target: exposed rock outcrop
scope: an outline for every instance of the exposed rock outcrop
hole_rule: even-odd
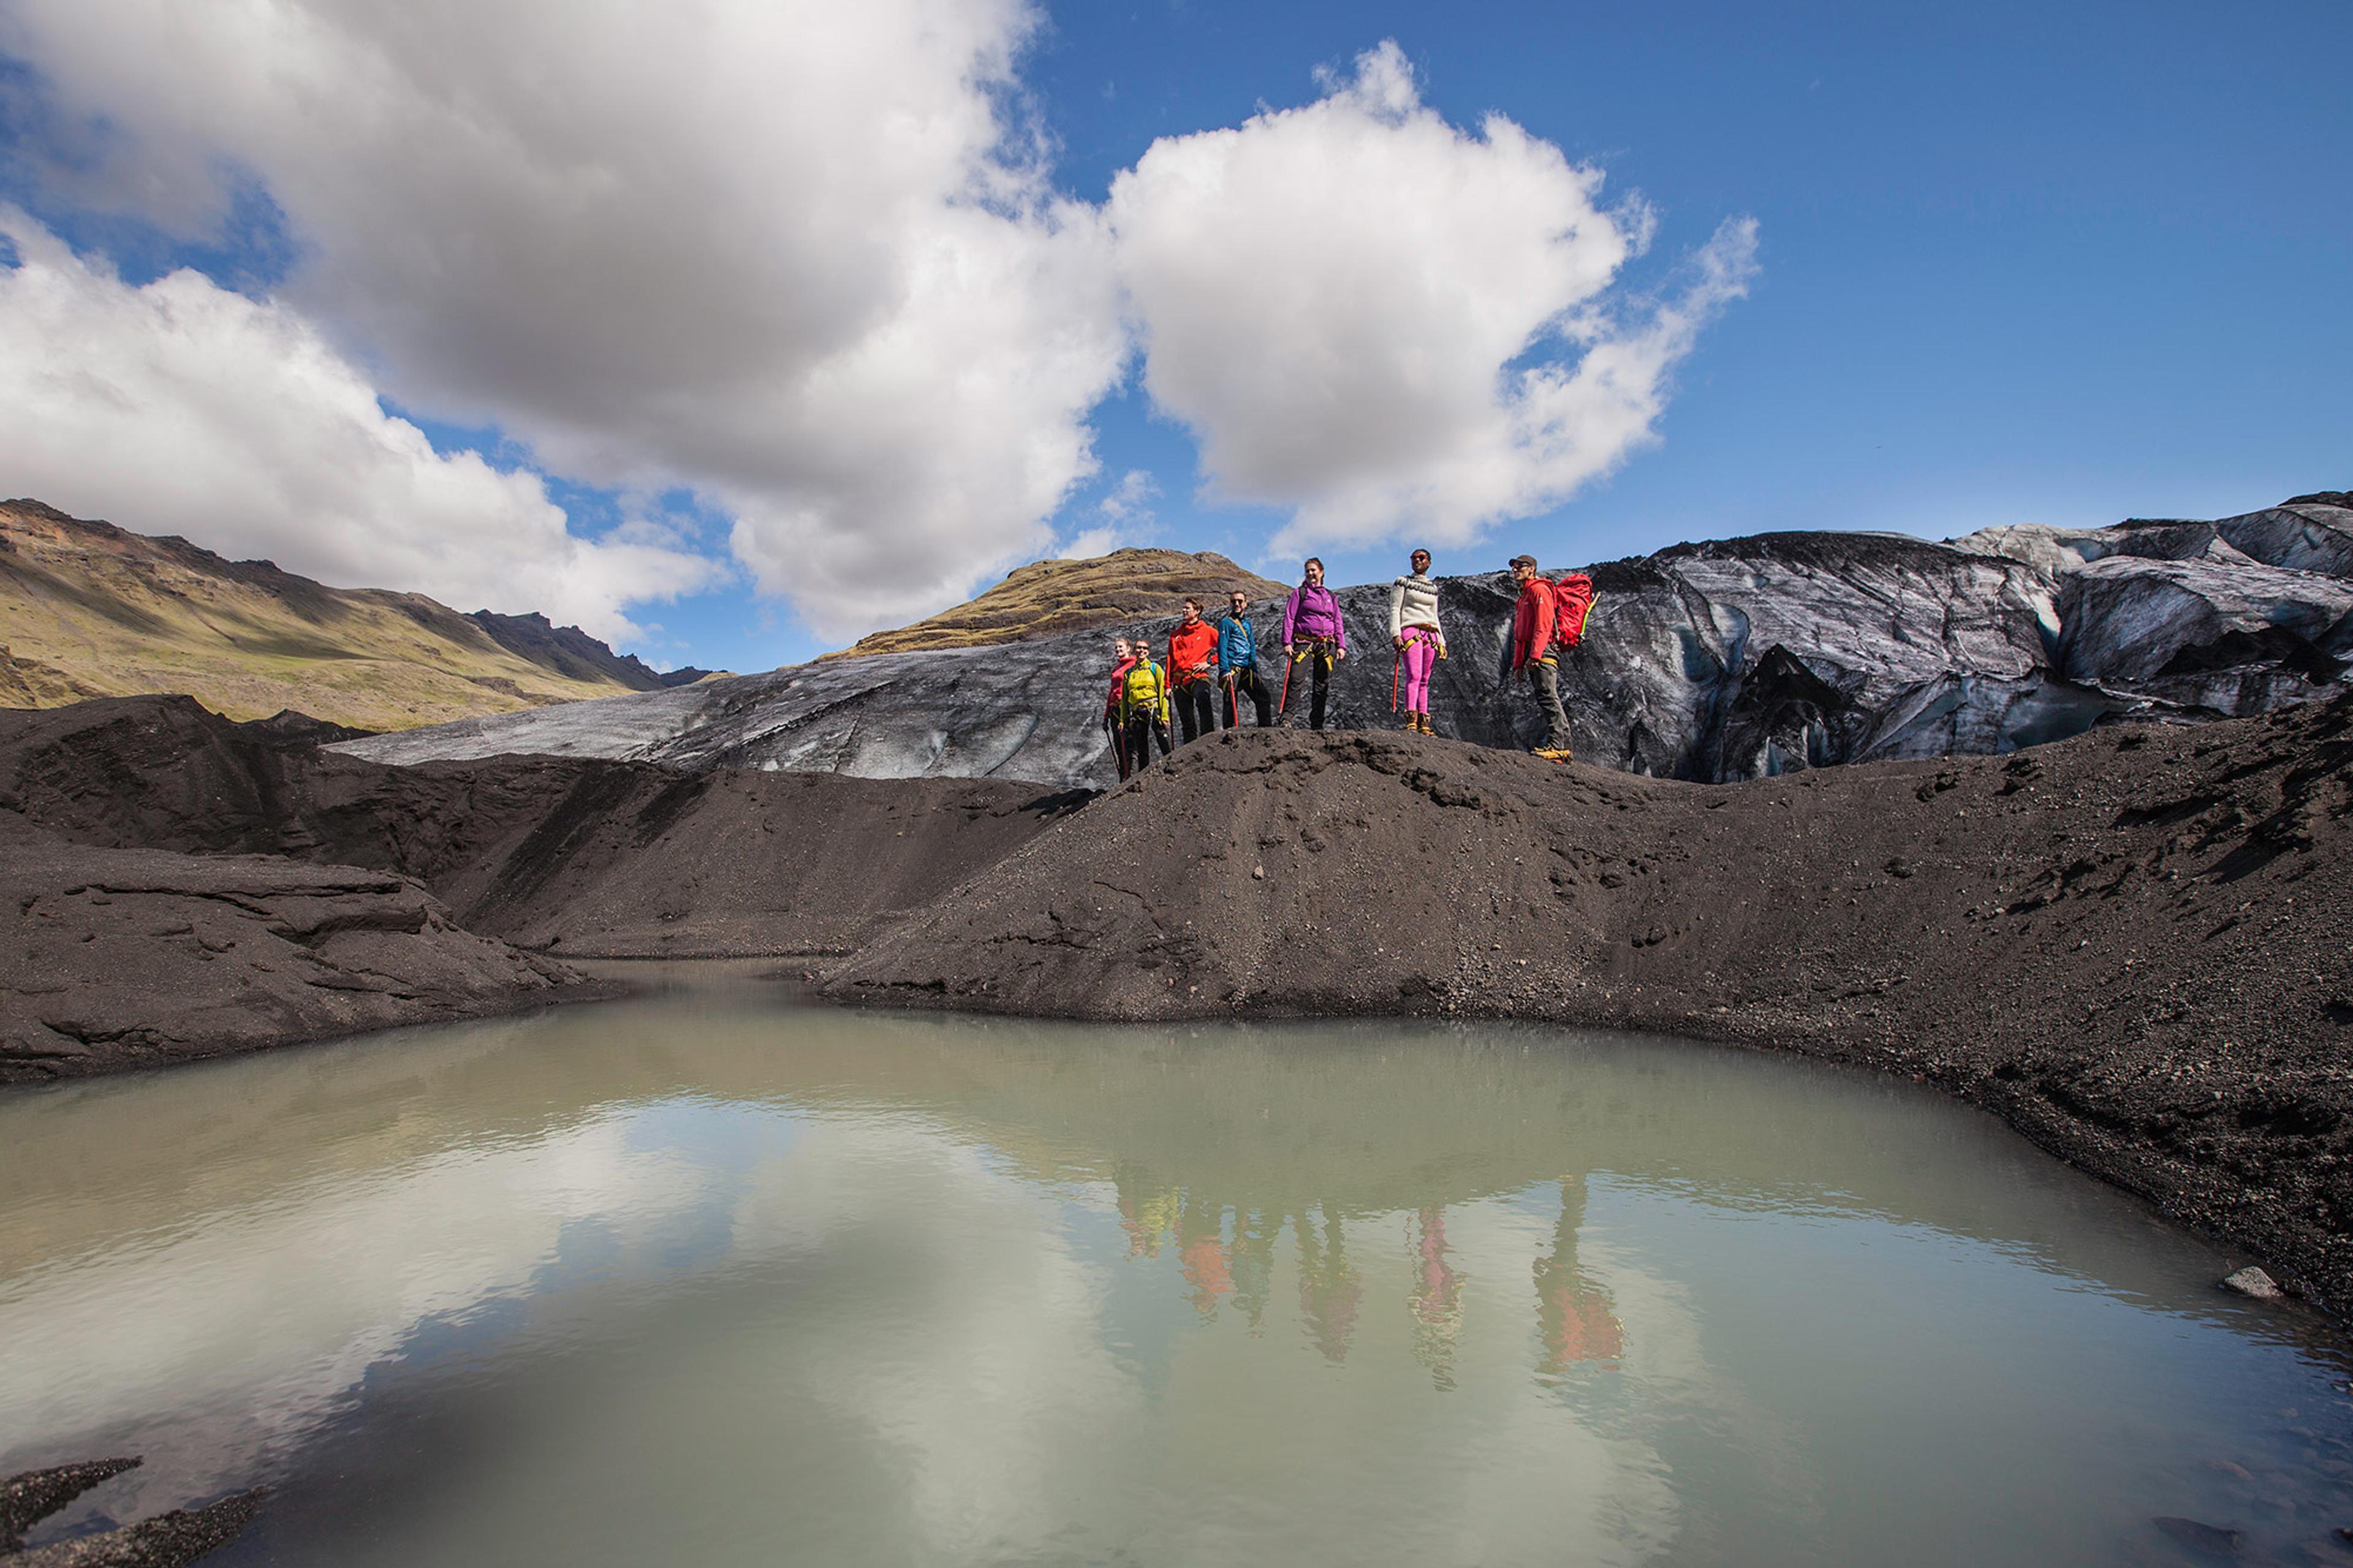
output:
[[[1888,534],[1789,533],[1684,546],[1592,568],[1599,594],[1585,648],[1568,662],[1564,683],[1579,755],[1627,772],[1711,782],[1749,778],[1840,763],[2003,752],[2133,718],[2200,722],[2255,713],[2341,690],[2353,629],[2353,510],[2309,499],[2219,522],[2131,522],[2103,531],[1997,528],[1947,545]],[[671,691],[491,718],[350,742],[352,754],[396,763],[530,752],[891,777],[986,776],[1100,788],[1113,773],[1099,719],[1108,653],[1101,633],[1005,645],[844,658]],[[1526,745],[1536,733],[1531,706],[1498,668],[1513,597],[1501,573],[1444,580],[1450,656],[1434,679],[1434,711],[1440,732],[1483,744]],[[1341,590],[1353,653],[1335,678],[1335,727],[1388,727],[1392,672],[1385,584]],[[1252,611],[1263,635],[1277,618],[1271,599]],[[1280,680],[1281,654],[1269,650],[1265,672]]]
[[[609,646],[575,626],[556,626],[543,614],[505,615],[480,609],[468,617],[482,628],[495,643],[538,666],[569,679],[614,686],[631,690],[655,690],[692,684],[715,673],[691,667],[659,672],[634,656],[617,655]]]
[[[2260,1255],[2339,1308],[2353,1300],[2353,996],[2343,956],[2353,938],[2353,695],[2210,728],[2115,729],[2011,756],[1820,770],[1734,786],[1692,786],[1404,735],[1231,733],[1179,752],[827,973],[824,988],[841,999],[1099,1018],[1433,1013],[1624,1026],[1802,1051],[1926,1078],[1999,1112],[2047,1148]]]
[[[87,1491],[142,1463],[137,1458],[75,1463],[21,1474],[0,1482],[0,1568],[183,1568],[237,1537],[257,1514],[268,1492],[259,1488],[227,1497],[195,1510],[178,1510],[124,1526],[26,1550],[23,1532],[59,1511]]]

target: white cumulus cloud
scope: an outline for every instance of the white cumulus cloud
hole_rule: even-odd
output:
[[[1109,206],[1124,281],[1146,344],[1145,384],[1155,403],[1195,431],[1212,495],[1289,510],[1293,518],[1274,548],[1320,542],[1368,542],[1406,531],[1436,542],[1461,542],[1491,522],[1554,506],[1652,437],[1672,371],[1711,315],[1745,290],[1753,268],[1755,225],[1728,222],[1696,258],[1679,294],[1650,302],[1612,298],[1611,284],[1650,238],[1647,209],[1600,205],[1602,177],[1498,114],[1466,133],[1424,105],[1403,52],[1390,41],[1359,57],[1355,73],[1306,107],[1262,112],[1241,126],[1160,140],[1113,185]]]
[[[636,637],[623,605],[672,597],[705,585],[720,568],[704,556],[632,536],[593,542],[574,536],[536,474],[498,471],[474,453],[440,456],[414,424],[385,414],[368,380],[297,311],[225,290],[188,269],[135,288],[79,257],[18,210],[0,205],[0,227],[18,261],[0,279],[0,469],[10,488],[84,515],[107,515],[144,532],[177,532],[227,554],[267,556],[288,569],[343,586],[394,586],[427,593],[461,609],[541,610],[612,640]]]
[[[1092,416],[1142,348],[1150,396],[1197,433],[1208,491],[1291,513],[1280,547],[1412,531],[1437,542],[1553,505],[1653,437],[1673,367],[1752,269],[1753,226],[1727,225],[1668,298],[1627,300],[1620,273],[1649,237],[1642,208],[1600,205],[1600,176],[1499,115],[1466,132],[1425,106],[1401,51],[1384,43],[1310,104],[1154,144],[1099,208],[1055,191],[1049,148],[1023,110],[1019,60],[1042,22],[1033,0],[716,0],[658,6],[617,0],[0,0],[0,51],[33,64],[54,197],[129,209],[175,234],[203,236],[259,191],[283,213],[294,265],[265,300],[240,299],[184,273],[136,290],[48,246],[7,287],[102,323],[93,350],[60,317],[9,323],[0,375],[21,419],[0,449],[31,450],[37,426],[79,441],[14,469],[21,488],[90,495],[133,528],[176,527],[219,549],[264,548],[320,574],[544,608],[596,626],[707,579],[681,542],[631,534],[570,540],[537,480],[432,454],[375,396],[436,419],[499,428],[550,473],[643,497],[682,487],[726,519],[733,560],[828,640],[944,606],[1011,564],[1053,548],[1058,516],[1089,549],[1133,535],[1148,513],[1066,507],[1097,472]],[[227,532],[228,481],[279,500],[276,522]],[[193,332],[222,345],[215,366],[184,356]],[[209,490],[128,474],[206,474]]]
[[[1118,378],[1126,351],[1099,214],[1054,195],[1036,146],[1001,110],[1036,16],[1021,0],[718,0],[692,5],[636,5],[614,0],[294,0],[190,6],[180,0],[9,0],[0,43],[36,63],[66,110],[104,117],[118,160],[106,188],[135,193],[147,216],[184,226],[218,211],[234,180],[258,179],[306,249],[287,297],[374,367],[396,402],[462,422],[497,423],[565,475],[638,488],[688,484],[735,517],[733,545],[765,590],[789,597],[820,632],[839,636],[962,595],[982,574],[1049,542],[1046,519],[1093,466],[1087,414]]]

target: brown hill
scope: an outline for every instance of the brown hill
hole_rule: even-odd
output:
[[[1017,568],[1004,581],[967,603],[909,626],[871,634],[832,657],[932,650],[1028,640],[1175,614],[1185,595],[1198,595],[1214,613],[1227,594],[1239,589],[1256,600],[1287,592],[1286,586],[1250,573],[1221,554],[1128,547],[1101,557],[1039,562]]]
[[[420,595],[331,588],[262,561],[232,562],[176,537],[150,537],[69,516],[32,500],[0,501],[0,706],[45,709],[96,697],[182,692],[232,718],[257,719],[289,709],[364,730],[401,729],[558,702],[659,689],[704,672],[659,673],[572,627],[554,628],[541,616],[463,615]]]

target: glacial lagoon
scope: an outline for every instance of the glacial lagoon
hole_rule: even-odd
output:
[[[2217,1291],[2233,1259],[2040,1153],[1994,1121],[1908,1083],[1687,1043],[1532,1029],[1370,1023],[1113,1028],[807,1008],[748,980],[712,977],[642,998],[0,1097],[0,1473],[116,1452],[148,1459],[44,1529],[42,1540],[267,1483],[274,1494],[254,1529],[208,1564],[1491,1564],[2133,1563],[2211,1561],[2172,1519],[2237,1531],[2244,1553],[2325,1563],[2353,1516],[2353,1408],[2341,1339],[2305,1313]]]

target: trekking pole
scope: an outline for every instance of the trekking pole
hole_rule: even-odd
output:
[[[1397,651],[1393,659],[1392,700],[1392,715],[1398,711],[1398,690],[1403,652],[1400,647]]]

